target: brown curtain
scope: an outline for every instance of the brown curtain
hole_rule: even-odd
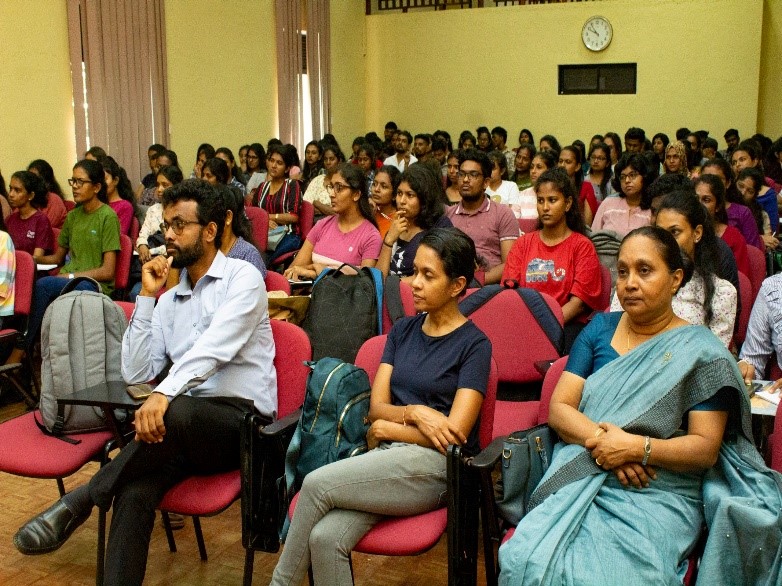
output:
[[[321,139],[324,134],[331,132],[331,114],[330,101],[331,97],[330,70],[330,21],[329,8],[330,0],[308,0],[307,7],[307,67],[310,89],[312,117],[312,135],[315,140]]]
[[[67,0],[70,52],[75,114],[77,149],[80,155],[90,146],[101,146],[125,168],[132,181],[140,179],[139,172],[146,173],[148,146],[153,143],[169,144],[168,119],[164,0]]]
[[[301,148],[300,140],[302,92],[301,74],[302,70],[300,25],[301,13],[301,8],[299,0],[275,0],[275,8],[277,63],[279,139],[284,143],[291,143]]]

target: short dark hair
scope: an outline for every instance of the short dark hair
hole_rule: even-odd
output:
[[[719,146],[717,140],[711,137],[707,137],[703,142],[703,149],[711,148],[715,150],[717,150]]]
[[[736,136],[734,137],[739,137],[739,132],[736,128],[732,128],[730,129],[729,129],[725,132],[724,137],[726,139],[729,137]]]
[[[172,165],[167,165],[162,167],[157,171],[156,175],[162,175],[165,177],[174,185],[181,183],[183,180],[183,174],[180,168],[176,166]]]
[[[216,152],[213,146],[209,143],[202,143],[197,150],[197,154],[196,159],[198,159],[202,153],[206,156],[206,160],[214,157]]]
[[[614,176],[612,180],[612,185],[620,197],[626,197],[621,188],[620,176],[623,170],[629,167],[641,175],[643,183],[641,195],[640,208],[643,210],[650,210],[652,197],[649,194],[649,190],[651,167],[649,161],[644,155],[637,153],[630,153],[622,156],[617,163],[614,169]]]
[[[175,204],[181,201],[195,201],[197,205],[197,220],[201,226],[206,226],[211,222],[216,223],[215,248],[220,249],[226,216],[226,202],[217,189],[202,179],[188,179],[164,191],[162,199],[162,204],[164,208]]]
[[[266,159],[268,160],[272,154],[277,154],[282,158],[287,169],[298,165],[298,155],[289,147],[291,146],[280,143],[272,143],[267,150]]]
[[[207,160],[203,166],[203,170],[208,169],[215,177],[219,183],[227,185],[231,176],[230,170],[227,163],[222,158],[214,157]]]
[[[417,139],[421,139],[430,144],[431,144],[432,138],[431,134],[425,133],[418,133],[420,134],[416,134],[414,138],[417,140]]]
[[[539,144],[545,141],[551,146],[552,150],[556,151],[558,155],[561,152],[562,148],[559,142],[555,136],[548,134],[540,138]]]
[[[688,190],[692,190],[692,182],[687,176],[677,173],[668,173],[660,176],[649,185],[648,192],[650,201],[658,197],[664,196],[675,191]]]
[[[425,246],[433,250],[439,257],[443,265],[446,274],[452,281],[463,276],[467,282],[460,295],[464,293],[474,278],[477,256],[475,245],[472,239],[459,229],[451,227],[449,228],[435,228],[428,230],[420,242],[419,246]]]
[[[690,129],[686,127],[682,127],[682,128],[677,129],[676,134],[675,132],[676,140],[680,141],[684,141],[689,134],[691,133]]]
[[[434,138],[431,143],[432,147],[432,151],[439,151],[437,150],[448,151],[446,140],[442,138]]]
[[[158,143],[157,143],[150,145],[148,148],[148,152],[152,151],[153,152],[154,152],[156,156],[163,152],[164,152],[168,149],[163,145]]]
[[[399,130],[399,135],[405,136],[408,140],[408,144],[412,144],[413,142],[413,138],[410,132],[406,130],[401,130],[400,132]]]
[[[504,128],[500,126],[495,126],[491,131],[491,135],[495,135],[495,134],[502,137],[503,141],[503,142],[507,142],[507,130]]]
[[[636,127],[632,127],[627,130],[624,137],[625,143],[629,140],[639,140],[644,143],[646,139],[645,131],[643,129]]]
[[[709,174],[703,174],[693,181],[693,187],[696,188],[699,184],[703,184],[709,187],[712,195],[716,199],[715,213],[715,217],[720,223],[727,224],[728,220],[726,209],[726,192],[725,187],[722,181],[717,175]]]
[[[385,128],[387,130],[396,130],[398,129],[397,125],[394,121],[390,121],[386,123]]]
[[[484,178],[489,178],[492,172],[493,164],[486,153],[476,148],[467,148],[459,151],[459,167],[466,161],[473,161],[479,164]]]

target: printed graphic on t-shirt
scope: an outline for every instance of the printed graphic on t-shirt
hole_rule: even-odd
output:
[[[26,236],[29,240],[34,240],[35,238],[36,232],[33,230],[28,230]]]
[[[549,274],[552,280],[556,282],[562,281],[565,278],[566,272],[564,268],[555,268],[553,259],[532,258],[527,266],[526,273],[526,283],[541,282],[549,282]]]

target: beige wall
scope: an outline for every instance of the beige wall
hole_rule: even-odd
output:
[[[26,167],[34,158],[45,158],[53,167],[57,178],[67,192],[66,180],[76,159],[68,42],[66,5],[64,0],[44,0],[33,2],[22,0],[3,0],[0,4],[0,126],[3,134],[0,143],[0,168],[7,182],[11,174]]]
[[[759,110],[757,126],[759,131],[775,139],[782,134],[782,109],[779,104],[782,99],[782,1],[778,0],[764,0],[760,85],[759,90]]]
[[[389,118],[412,131],[431,131],[442,127],[456,137],[463,128],[474,129],[479,125],[502,125],[509,130],[509,143],[514,146],[520,128],[529,127],[537,137],[551,132],[565,142],[614,129],[621,134],[632,125],[642,126],[651,134],[660,130],[672,135],[677,127],[705,128],[718,137],[729,127],[737,127],[743,135],[754,133],[758,112],[759,62],[763,0],[658,0],[650,3],[633,0],[606,0],[594,2],[402,14],[386,14],[367,16],[367,66],[366,117],[369,128],[380,129]],[[638,62],[638,91],[636,95],[590,96],[558,96],[558,64],[584,64]],[[583,46],[580,35],[583,22],[595,13],[609,18],[614,28],[613,42],[604,52],[593,54]],[[467,39],[482,39],[478,44]]]
[[[344,148],[349,148],[354,137],[368,133],[370,129],[365,118],[365,104],[366,94],[365,75],[366,36],[365,3],[358,0],[332,0],[330,8],[331,26],[331,67],[332,131]],[[379,133],[382,138],[382,125]]]
[[[183,170],[189,171],[194,163],[198,144],[209,141],[214,147],[229,146],[238,158],[238,148],[243,144],[259,141],[263,143],[276,134],[276,71],[273,4],[272,0],[166,0],[166,32],[171,141],[169,146],[178,153]]]

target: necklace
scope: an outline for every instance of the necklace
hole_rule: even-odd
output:
[[[630,335],[631,331],[635,336],[643,336],[649,338],[653,337],[666,331],[670,326],[674,318],[672,318],[665,327],[658,331],[651,334],[641,334],[635,331],[630,327],[629,322],[626,325],[626,350],[629,352],[631,349],[631,342]]]
[[[378,209],[378,213],[385,219],[391,221],[393,218],[391,216],[387,215]]]

